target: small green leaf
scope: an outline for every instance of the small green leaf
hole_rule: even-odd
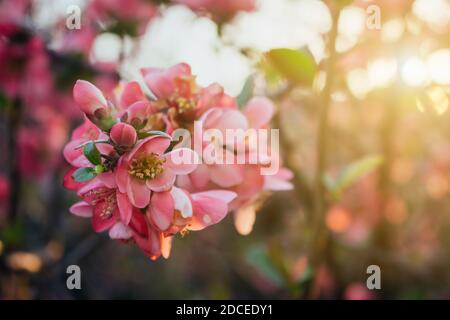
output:
[[[94,142],[91,141],[84,146],[83,150],[86,157],[92,164],[97,165],[101,164],[101,155]]]
[[[280,73],[288,80],[297,84],[312,85],[316,72],[317,67],[314,59],[308,50],[296,50],[284,48],[280,48],[278,49],[272,49],[265,54],[267,61]]]
[[[105,167],[102,165],[96,165],[94,168],[95,173],[98,174],[103,173],[105,171]]]
[[[73,178],[78,182],[84,182],[88,181],[92,179],[96,176],[96,173],[94,168],[87,167],[85,168],[80,168],[75,171],[72,175]]]
[[[138,135],[140,139],[145,138],[151,136],[155,136],[155,135],[167,137],[166,138],[172,139],[172,137],[168,134],[162,131],[156,130],[152,130],[150,131],[142,132],[138,134]]]
[[[372,156],[368,156],[356,161],[351,163],[339,174],[335,180],[333,180],[329,177],[324,177],[324,183],[333,196],[336,200],[340,198],[344,191],[350,186],[356,182],[359,178],[373,170],[383,163],[383,159],[380,155],[374,155]]]
[[[7,245],[14,245],[22,242],[25,236],[25,228],[24,224],[22,220],[19,220],[8,226],[5,226],[0,232],[0,239]]]
[[[0,109],[8,109],[6,108],[10,107],[11,103],[8,97],[1,91],[0,92]]]
[[[247,253],[246,259],[248,263],[254,267],[260,273],[274,284],[278,286],[283,286],[285,283],[283,276],[277,269],[272,261],[268,251],[265,247],[261,246],[256,246],[251,248]]]
[[[236,99],[240,107],[244,107],[251,98],[253,96],[254,86],[254,79],[252,75],[250,75],[246,80],[241,92],[240,93],[237,97]]]

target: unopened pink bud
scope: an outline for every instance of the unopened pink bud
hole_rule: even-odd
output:
[[[90,82],[83,80],[78,80],[75,85],[73,91],[73,96],[75,101],[79,106],[82,111],[87,115],[92,117],[97,111],[101,110],[105,111],[103,113],[107,112],[108,107],[106,99],[100,90]]]
[[[137,137],[137,135],[136,131],[131,125],[124,123],[121,122],[116,124],[111,128],[110,135],[111,139],[116,145],[124,147],[130,147],[134,145],[136,141]]]

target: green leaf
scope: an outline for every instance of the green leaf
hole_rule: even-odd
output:
[[[101,164],[101,155],[94,142],[91,141],[84,146],[83,150],[84,154],[86,157],[92,164],[97,165]]]
[[[312,85],[316,73],[317,67],[315,60],[307,50],[296,50],[284,48],[280,48],[278,49],[272,49],[265,54],[267,61],[280,73],[288,80],[297,84],[308,85]]]
[[[285,284],[284,279],[282,275],[277,269],[272,261],[268,251],[265,247],[259,246],[255,246],[248,251],[246,258],[247,262],[257,270],[264,276],[274,284],[278,286],[281,286]]]
[[[8,97],[1,91],[0,92],[0,109],[8,109],[6,108],[10,107],[11,103]]]
[[[87,167],[85,168],[80,168],[75,171],[72,175],[73,178],[78,182],[84,182],[88,181],[92,179],[96,176],[96,173],[94,168]]]
[[[236,99],[240,107],[244,107],[251,98],[253,96],[254,86],[254,79],[252,75],[250,75],[246,80],[246,81],[240,93],[237,97]]]
[[[167,137],[166,138],[172,139],[172,137],[168,134],[162,131],[156,130],[152,130],[150,131],[142,132],[138,134],[138,135],[140,139],[145,138],[151,136],[155,136],[155,135]]]
[[[376,168],[383,163],[383,159],[380,155],[373,155],[372,156],[368,156],[356,161],[351,163],[345,168],[344,168],[334,181],[331,177],[327,176],[324,177],[324,183],[335,199],[338,200],[346,189],[353,184],[364,175],[368,173]]]
[[[5,244],[8,245],[14,245],[22,242],[24,238],[25,234],[25,228],[24,224],[22,220],[18,220],[12,224],[3,228],[0,233],[0,237]]]

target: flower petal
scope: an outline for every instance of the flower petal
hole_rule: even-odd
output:
[[[82,183],[75,180],[72,175],[78,169],[73,167],[72,168],[68,170],[64,176],[63,180],[63,184],[65,188],[75,191],[81,188],[85,183]]]
[[[131,203],[134,206],[138,208],[144,208],[149,204],[151,191],[147,187],[145,182],[137,179],[131,178],[127,185],[126,192]]]
[[[234,192],[226,190],[222,190],[218,189],[216,190],[211,190],[203,192],[199,192],[192,194],[193,198],[195,196],[196,198],[205,196],[223,201],[227,203],[229,203],[237,197],[237,194]]]
[[[141,100],[145,100],[146,99],[138,82],[136,81],[132,81],[128,82],[124,85],[123,90],[120,96],[119,104],[121,108],[125,109],[134,103]]]
[[[164,167],[168,167],[175,173],[181,175],[188,174],[195,170],[199,161],[198,154],[194,151],[188,148],[178,148],[164,155],[165,163]]]
[[[290,181],[293,177],[293,172],[288,169],[284,168],[282,168],[274,175],[270,175],[264,176],[264,189],[266,190],[279,191],[292,190],[294,186],[293,185]]]
[[[116,186],[115,175],[111,172],[107,172],[97,175],[97,179],[99,179],[106,187],[111,188],[115,188]]]
[[[194,211],[194,215],[191,223],[189,227],[190,230],[200,230],[208,226],[215,224],[219,222],[225,217],[228,212],[228,207],[227,202],[224,201],[215,197],[217,195],[209,196],[207,191],[199,194],[192,194],[192,198]]]
[[[189,176],[192,184],[195,188],[200,189],[200,190],[205,188],[208,184],[210,179],[210,172],[208,166],[204,164],[201,164],[197,166],[197,167]]]
[[[87,114],[92,114],[98,109],[107,108],[107,102],[101,91],[95,86],[91,83],[87,81],[83,80],[77,80],[73,90],[73,96],[75,101],[79,106],[81,110]]]
[[[169,146],[171,141],[168,137],[162,136],[150,136],[138,142],[128,155],[128,160],[132,159],[137,153],[142,153],[149,154],[154,153],[158,155],[163,155]]]
[[[253,97],[248,103],[245,108],[244,113],[248,120],[250,127],[258,129],[263,127],[267,125],[271,119],[274,113],[274,108],[272,102],[268,98],[264,97]]]
[[[80,217],[85,217],[87,218],[92,217],[93,213],[93,207],[86,202],[85,201],[81,201],[76,203],[70,207],[69,211],[73,214]]]
[[[190,76],[191,74],[190,66],[185,63],[181,63],[171,67],[167,69],[151,68],[144,68],[140,70],[145,79],[146,84],[155,95],[160,98],[164,98],[169,96],[173,93],[175,86],[175,78],[185,76]]]
[[[177,176],[175,174],[171,169],[167,168],[158,177],[154,179],[148,180],[146,182],[147,187],[151,189],[152,191],[159,192],[168,191],[173,185]]]
[[[102,232],[110,228],[117,222],[116,217],[118,213],[117,207],[115,208],[112,214],[107,215],[106,213],[109,205],[106,201],[102,201],[95,205],[91,222],[92,222],[92,226],[95,232]]]
[[[179,211],[181,215],[183,218],[187,218],[192,217],[193,213],[193,209],[192,205],[191,200],[188,195],[188,193],[179,188],[175,187],[173,187],[170,192],[174,202],[174,208]]]
[[[121,222],[117,222],[117,223],[113,225],[109,231],[109,235],[111,239],[127,239],[131,238],[133,234],[130,228]]]
[[[210,173],[210,177],[211,181],[220,186],[226,188],[241,184],[243,181],[243,171],[242,166],[233,164],[218,164],[209,166]]]
[[[84,156],[82,148],[78,148],[81,144],[85,142],[85,140],[81,139],[77,139],[79,140],[73,140],[66,144],[64,148],[63,153],[64,157],[69,164],[78,168],[81,167],[91,167],[93,166],[85,156]]]
[[[252,205],[247,205],[238,209],[235,213],[234,218],[234,222],[236,230],[242,235],[247,235],[252,231],[256,218],[256,211],[254,206]]]
[[[118,160],[117,167],[115,173],[115,177],[117,186],[119,190],[122,194],[126,192],[130,177],[129,178],[128,167],[128,163],[125,158],[125,156],[123,156]]]
[[[172,247],[172,242],[173,236],[169,236],[165,237],[161,232],[161,237],[160,241],[161,245],[161,252],[162,256],[166,259],[169,258],[171,249]]]
[[[155,192],[152,196],[149,208],[147,210],[147,215],[158,229],[164,231],[168,229],[172,222],[174,213],[174,202],[170,193],[171,192]]]
[[[121,193],[117,190],[116,195],[117,203],[119,210],[121,220],[124,224],[128,225],[130,222],[132,215],[132,206],[126,194],[125,193]]]

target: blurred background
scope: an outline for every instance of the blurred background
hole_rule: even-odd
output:
[[[316,299],[450,299],[450,133],[449,122],[450,68],[450,1],[446,0],[261,0],[257,1],[159,0],[79,0],[0,0],[0,285],[0,299],[224,299],[233,298]],[[109,240],[106,234],[94,234],[89,221],[70,215],[68,209],[76,200],[76,195],[62,188],[62,178],[68,167],[62,157],[62,148],[83,118],[72,100],[72,86],[77,79],[87,79],[111,96],[119,80],[140,80],[139,67],[167,67],[180,62],[188,62],[201,85],[219,82],[229,95],[256,94],[269,96],[278,108],[271,127],[280,128],[281,150],[285,165],[295,172],[295,190],[272,194],[259,209],[252,233],[244,236],[236,233],[231,215],[221,223],[199,233],[193,232],[176,240],[169,260],[149,261],[136,247]],[[82,291],[66,289],[66,268],[75,263],[82,269]],[[382,290],[367,290],[367,268],[371,264],[380,265]],[[76,13],[80,12],[80,28],[74,27]]]

